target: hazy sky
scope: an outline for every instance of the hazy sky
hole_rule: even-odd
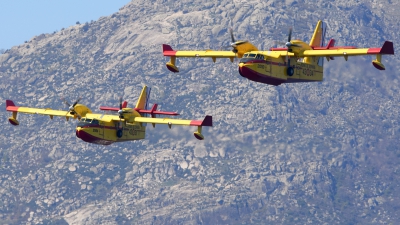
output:
[[[127,4],[131,0],[0,0],[0,49],[8,49],[15,45],[19,45],[29,40],[34,36],[44,33],[51,33],[73,25],[78,21],[81,23],[88,22],[92,20],[96,20],[102,16],[108,16],[117,11],[123,6]]]

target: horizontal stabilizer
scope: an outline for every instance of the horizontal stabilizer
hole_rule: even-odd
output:
[[[176,116],[180,115],[179,113],[175,112],[162,111],[158,111],[156,110],[158,105],[159,104],[154,104],[150,110],[139,109],[135,109],[137,112],[142,113],[146,113],[152,115],[152,117],[155,115],[165,115]]]
[[[113,111],[118,111],[121,110],[117,107],[114,107],[100,106],[100,110]],[[128,103],[129,102],[125,101],[122,103],[122,108],[126,108]]]

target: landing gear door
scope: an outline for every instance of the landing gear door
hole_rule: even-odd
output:
[[[266,61],[265,66],[265,72],[270,74],[271,72],[271,65],[273,63],[269,60],[271,60],[267,55],[265,58]]]
[[[301,67],[301,63],[296,63],[296,67],[295,72],[296,76],[300,76]]]
[[[104,137],[104,126],[103,122],[100,122],[99,125],[99,134],[103,139]]]

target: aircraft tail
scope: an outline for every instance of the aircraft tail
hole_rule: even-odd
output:
[[[135,109],[140,110],[147,109],[148,105],[148,102],[150,94],[151,89],[146,86],[144,86],[142,90],[136,105]]]
[[[315,48],[322,47],[324,46],[324,42],[326,31],[326,24],[319,20],[315,28],[313,35],[309,44],[310,47]],[[323,62],[324,58],[322,57],[305,57],[304,60],[304,62],[311,64],[317,65],[323,67]]]
[[[326,27],[325,23],[324,23],[320,20],[319,20],[314,31],[313,35],[309,44],[312,47],[320,47],[324,46],[324,40],[326,31]]]

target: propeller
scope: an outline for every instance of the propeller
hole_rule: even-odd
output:
[[[123,113],[124,113],[122,106],[122,95],[119,99],[120,107],[119,106],[120,109],[118,111],[119,117],[120,119],[124,119]]]
[[[79,118],[77,119],[81,119],[81,116],[75,111],[75,107],[79,102],[82,98],[80,97],[72,104],[71,104],[63,97],[60,99],[62,100],[64,104],[68,106],[68,110],[71,115],[75,115]]]
[[[296,44],[292,44],[291,42],[292,32],[292,28],[289,28],[288,40],[287,41],[285,44],[285,45],[288,49],[288,52],[292,52],[291,46],[292,47],[300,47],[300,46]]]
[[[231,39],[231,43],[230,46],[234,49],[232,50],[235,54],[238,53],[238,48],[237,50],[238,45],[240,45],[249,42],[247,41],[236,41],[234,37],[233,30],[231,27],[229,30]]]

